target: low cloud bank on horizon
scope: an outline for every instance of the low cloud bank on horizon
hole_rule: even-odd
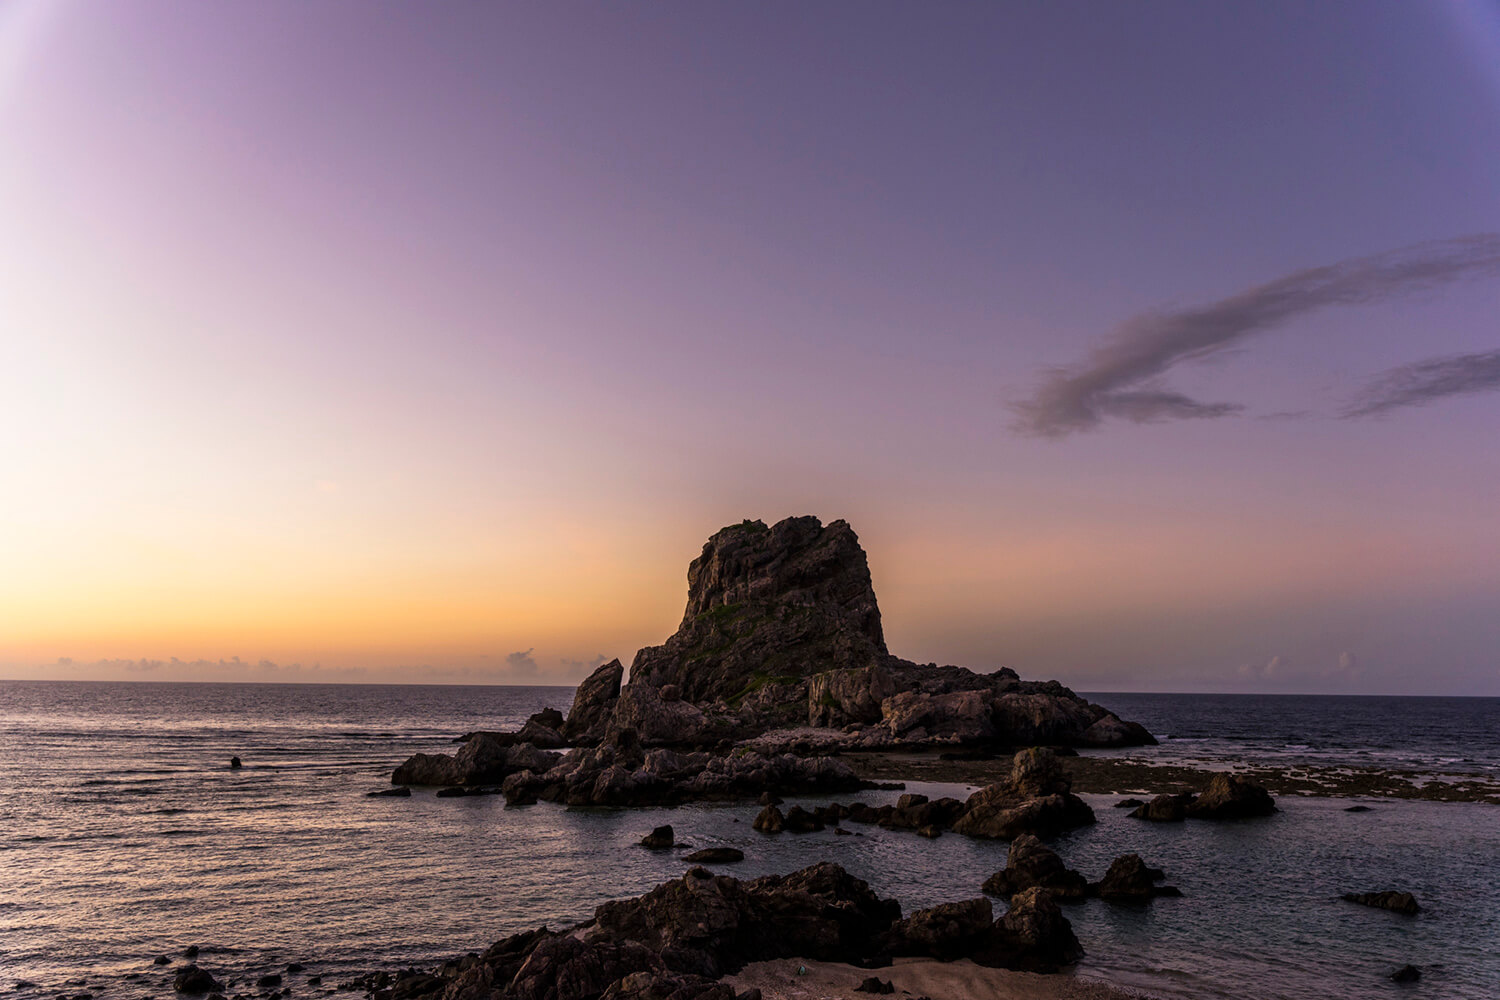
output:
[[[266,659],[251,661],[233,657],[225,659],[122,658],[79,661],[63,656],[50,663],[31,665],[10,665],[9,673],[20,675],[14,679],[140,680],[275,683],[343,683],[366,684],[394,683],[521,684],[572,686],[609,658],[602,653],[588,660],[561,658],[554,669],[541,667],[530,649],[504,655],[502,663],[485,662],[456,665],[409,664],[384,667],[345,667],[297,663],[282,664]]]
[[[1012,404],[1015,430],[1027,435],[1054,439],[1096,429],[1109,418],[1141,423],[1222,417],[1243,413],[1244,403],[1199,401],[1160,384],[1159,379],[1179,363],[1202,360],[1309,313],[1329,307],[1369,304],[1466,280],[1500,275],[1500,234],[1486,233],[1427,243],[1296,272],[1208,305],[1147,313],[1128,320],[1076,365],[1049,369],[1031,397]],[[1341,414],[1349,419],[1372,416],[1450,396],[1500,389],[1500,352],[1421,360],[1378,375]]]

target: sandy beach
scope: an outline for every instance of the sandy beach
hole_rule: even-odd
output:
[[[868,971],[848,964],[794,960],[777,960],[750,964],[737,975],[724,979],[739,991],[758,988],[765,1000],[865,1000],[877,994],[856,992],[855,987],[871,976],[893,984],[896,997],[929,997],[933,1000],[1140,1000],[1151,995],[1127,990],[1101,981],[1065,974],[1043,975],[982,967],[967,959],[951,962],[915,959],[897,959],[893,966]]]

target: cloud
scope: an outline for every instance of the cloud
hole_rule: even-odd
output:
[[[601,653],[586,661],[566,658],[560,660],[560,665],[569,673],[591,672],[611,658],[605,654]]]
[[[533,677],[539,672],[538,664],[532,655],[534,648],[523,651],[515,652],[506,655],[505,662],[510,672],[516,677]]]
[[[1339,654],[1336,667],[1334,671],[1335,675],[1350,678],[1356,678],[1362,673],[1363,669],[1356,654],[1349,651],[1344,651]]]
[[[1451,396],[1500,390],[1500,351],[1485,353],[1456,355],[1425,360],[1393,368],[1372,379],[1342,413],[1347,419],[1381,415],[1398,408],[1423,405]]]
[[[1017,430],[1028,435],[1056,438],[1094,429],[1111,417],[1137,423],[1224,417],[1243,411],[1242,403],[1198,401],[1160,385],[1159,379],[1179,363],[1205,360],[1308,313],[1329,307],[1368,304],[1468,279],[1500,274],[1500,234],[1482,234],[1420,244],[1380,254],[1299,271],[1208,305],[1148,313],[1128,320],[1078,364],[1049,370],[1031,397],[1012,404]]]
[[[1290,665],[1290,659],[1279,653],[1274,655],[1263,664],[1248,663],[1240,665],[1238,671],[1241,676],[1259,679],[1268,679],[1285,672],[1285,668]]]

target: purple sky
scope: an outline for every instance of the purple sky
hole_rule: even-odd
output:
[[[7,509],[0,548],[0,676],[573,681],[594,661],[664,639],[681,616],[687,560],[719,525],[804,513],[850,520],[868,548],[893,652],[1061,679],[1079,688],[1500,694],[1500,171],[1500,2],[682,5],[82,2],[12,0],[0,8],[0,463]]]

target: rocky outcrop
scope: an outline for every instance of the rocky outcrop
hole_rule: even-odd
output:
[[[435,785],[454,786],[498,783],[513,773],[550,769],[561,759],[561,755],[539,749],[531,744],[517,742],[515,735],[480,732],[471,735],[456,755],[415,754],[394,770],[391,784],[427,786]]]
[[[982,884],[982,892],[1007,899],[1029,888],[1038,887],[1045,889],[1060,902],[1084,900],[1089,891],[1087,879],[1080,873],[1067,868],[1059,856],[1031,834],[1022,834],[1011,843],[1006,868],[994,874]]]
[[[807,719],[809,726],[841,727],[853,723],[875,723],[882,719],[884,702],[898,693],[896,680],[882,664],[876,664],[862,668],[821,671],[808,678]]]
[[[1188,818],[1214,820],[1247,818],[1271,815],[1277,811],[1273,799],[1265,789],[1239,777],[1220,773],[1211,779],[1208,789],[1201,795],[1190,793],[1162,794],[1135,808],[1128,816],[1155,822],[1179,822]]]
[[[569,743],[584,745],[596,744],[602,738],[620,693],[624,670],[620,660],[616,659],[597,668],[575,691],[573,703],[562,729],[562,733]]]
[[[1413,895],[1405,892],[1391,891],[1383,891],[1361,894],[1351,893],[1342,895],[1343,900],[1366,906],[1388,910],[1406,915],[1414,915],[1420,912],[1421,908]]]
[[[607,726],[607,735],[623,729],[633,729],[643,744],[651,746],[697,746],[702,744],[710,727],[709,721],[700,709],[686,701],[664,699],[656,688],[638,683],[624,687],[616,703],[612,717]]]
[[[644,749],[633,730],[621,730],[597,747],[576,749],[560,757],[549,767],[515,772],[505,779],[501,789],[511,805],[544,800],[575,806],[643,806],[674,805],[689,801],[753,798],[767,792],[783,795],[812,794],[850,791],[868,786],[842,761],[835,758],[803,758],[788,754],[768,755],[744,751],[721,755],[703,751],[683,752],[665,748]]]
[[[1046,748],[1032,748],[1016,753],[1009,779],[975,792],[967,801],[965,812],[954,824],[954,831],[972,837],[1011,840],[1025,833],[1047,837],[1096,822],[1092,809],[1070,791],[1071,783],[1052,751]]]
[[[1084,951],[1057,903],[1045,889],[1033,887],[1013,897],[1008,911],[997,924],[995,940],[989,949],[974,956],[976,963],[1037,972],[1050,972],[1075,963],[1083,957]]]
[[[988,899],[978,898],[964,901],[943,904],[916,912],[895,924],[885,938],[886,949],[894,956],[924,956],[949,961],[972,955],[981,948],[989,946],[994,932],[992,906]]]
[[[1101,882],[1090,886],[1090,890],[1101,898],[1109,901],[1140,904],[1145,903],[1158,896],[1180,896],[1181,892],[1174,887],[1155,885],[1166,877],[1162,870],[1148,867],[1139,855],[1132,853],[1115,858]]]
[[[1273,799],[1264,788],[1236,776],[1220,773],[1213,777],[1207,790],[1188,806],[1187,813],[1190,818],[1205,819],[1231,819],[1267,816],[1277,812]]]
[[[829,670],[860,669],[881,663],[888,656],[866,558],[851,527],[843,520],[824,525],[815,517],[793,517],[770,526],[751,520],[715,532],[689,567],[687,607],[680,628],[664,645],[640,649],[631,668],[631,684],[676,685],[684,699],[696,702],[724,701],[732,706],[776,677],[798,679]]]

